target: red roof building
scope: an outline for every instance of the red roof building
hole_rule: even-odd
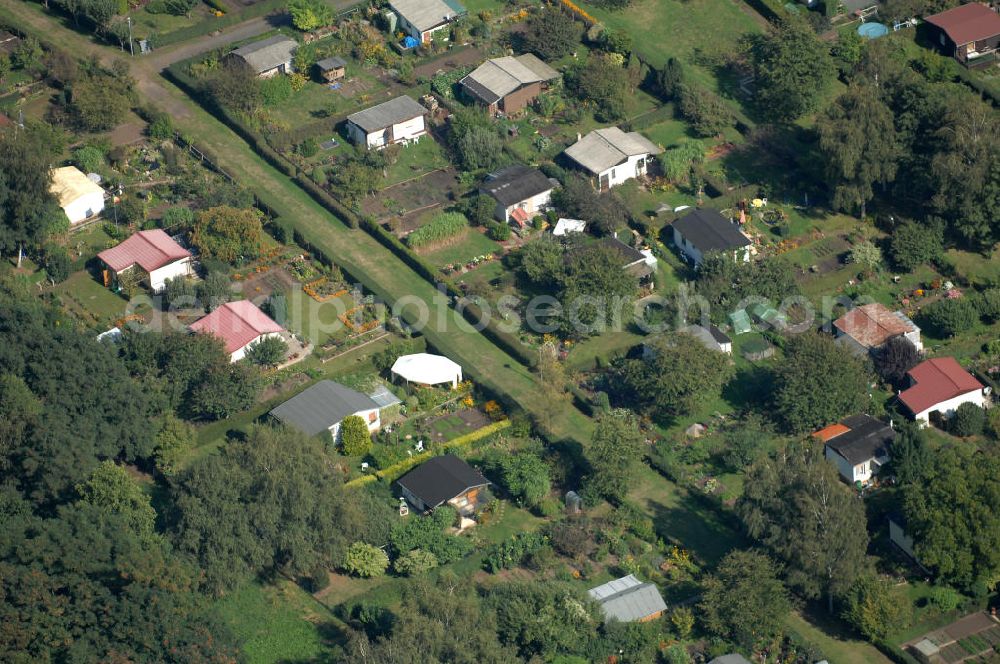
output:
[[[986,63],[994,61],[993,55],[1000,44],[1000,14],[987,6],[973,2],[959,6],[925,18],[926,23],[932,26],[937,35],[937,40],[946,53],[953,56],[961,62],[968,64],[981,59]]]
[[[907,373],[912,386],[899,394],[899,399],[913,415],[915,420],[926,424],[931,413],[937,411],[943,416],[951,416],[960,404],[970,402],[982,407],[986,405],[983,385],[969,373],[952,357],[942,357],[927,360],[917,365]]]
[[[833,323],[839,338],[852,342],[860,349],[866,351],[878,348],[893,338],[899,336],[906,336],[918,350],[922,349],[919,328],[901,312],[894,312],[880,303],[873,303],[854,308]]]
[[[190,330],[197,333],[209,333],[223,340],[225,349],[234,362],[244,357],[247,347],[262,338],[282,333],[284,329],[248,300],[241,300],[224,304],[189,326]]]
[[[149,275],[150,287],[155,291],[162,290],[166,279],[190,274],[190,261],[192,254],[176,242],[162,230],[155,229],[135,233],[117,246],[99,253],[98,258],[116,275],[137,266]]]

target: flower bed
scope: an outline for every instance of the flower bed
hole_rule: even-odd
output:
[[[340,297],[348,293],[348,290],[340,284],[332,282],[326,277],[322,277],[303,285],[302,289],[305,293],[318,302],[323,303]]]
[[[365,305],[358,305],[341,314],[338,318],[344,325],[347,329],[356,334],[361,334],[372,330],[379,326],[380,322],[374,312],[372,307]],[[356,315],[359,311],[362,313],[361,322],[355,321]]]

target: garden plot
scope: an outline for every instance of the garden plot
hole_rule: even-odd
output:
[[[361,203],[363,213],[374,216],[382,223],[388,223],[400,235],[408,233],[420,225],[418,220],[424,211],[446,205],[453,198],[457,198],[463,190],[454,168],[449,167],[434,171],[418,178],[409,180],[382,190],[375,195],[365,198]]]

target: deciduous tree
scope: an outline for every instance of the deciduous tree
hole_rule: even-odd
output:
[[[715,635],[749,650],[754,648],[760,640],[772,638],[780,632],[790,607],[787,590],[777,576],[777,567],[768,556],[751,550],[745,551],[738,550],[729,553],[723,558],[715,572],[702,583],[702,598],[699,605],[702,620],[707,630]]]
[[[591,498],[606,499],[616,502],[623,500],[628,492],[630,483],[641,456],[641,447],[643,440],[636,418],[630,411],[623,409],[615,409],[598,416],[591,444],[587,451],[587,459],[591,468],[585,482],[585,489]]]
[[[371,435],[368,430],[368,426],[362,417],[355,415],[351,415],[344,418],[339,429],[340,441],[344,454],[348,456],[362,456],[370,451],[372,446]]]

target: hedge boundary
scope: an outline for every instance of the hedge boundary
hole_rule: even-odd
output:
[[[375,473],[356,478],[345,483],[345,487],[353,488],[381,480],[388,482],[394,481],[415,466],[441,453],[460,451],[466,451],[473,443],[510,427],[511,423],[510,419],[505,419],[490,424],[486,426],[448,441],[438,448],[423,452]]]

